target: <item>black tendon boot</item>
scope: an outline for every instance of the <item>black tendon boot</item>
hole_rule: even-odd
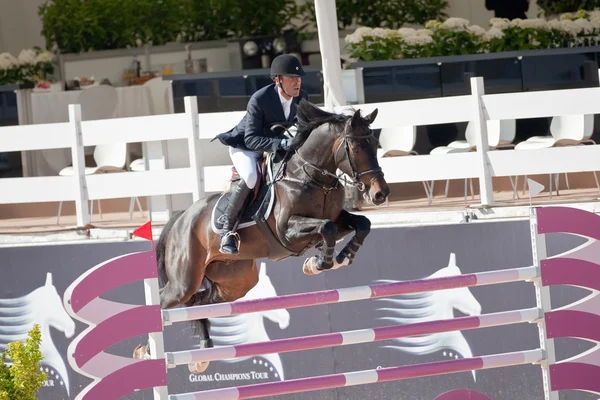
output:
[[[241,213],[248,197],[252,190],[248,188],[243,180],[240,180],[237,186],[232,191],[227,208],[224,215],[223,233],[221,237],[221,243],[220,252],[226,254],[238,254],[239,249],[237,248],[236,237],[239,239],[237,232],[232,232],[237,220]]]

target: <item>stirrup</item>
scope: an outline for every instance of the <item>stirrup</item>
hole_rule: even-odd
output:
[[[239,253],[240,247],[241,239],[238,233],[236,232],[228,231],[222,238],[220,244],[220,252],[224,254],[233,254],[231,253],[225,252],[223,248],[224,243],[228,240],[230,236],[233,236],[235,241],[235,245],[237,249],[237,253],[232,253],[235,254]]]

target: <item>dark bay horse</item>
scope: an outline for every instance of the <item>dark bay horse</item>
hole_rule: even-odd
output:
[[[158,262],[161,308],[166,308],[236,301],[244,296],[258,281],[257,259],[264,258],[279,260],[292,256],[300,256],[313,246],[319,250],[318,256],[307,258],[302,268],[306,275],[312,275],[350,264],[370,231],[370,221],[364,216],[352,214],[344,209],[345,191],[342,181],[355,185],[375,206],[384,203],[390,192],[376,157],[377,141],[370,127],[377,115],[377,109],[363,118],[358,110],[348,115],[327,112],[303,100],[298,106],[298,123],[292,146],[295,150],[283,155],[279,161],[273,161],[273,199],[271,211],[266,218],[255,218],[256,223],[238,230],[240,243],[238,255],[220,254],[220,235],[214,231],[213,210],[222,194],[217,194],[198,201],[184,211],[173,216],[163,229],[156,247]],[[201,348],[211,347],[208,320],[194,321]],[[336,242],[352,232],[356,233],[338,254],[334,255]],[[140,344],[133,354],[135,358],[148,358],[148,347]],[[209,366],[206,362],[190,364],[189,368],[192,373],[201,373]],[[270,183],[266,177],[261,184],[265,188]],[[335,175],[339,168],[347,177]]]

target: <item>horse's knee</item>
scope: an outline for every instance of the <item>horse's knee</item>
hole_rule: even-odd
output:
[[[356,231],[358,232],[362,232],[365,236],[369,234],[371,229],[371,222],[367,217],[360,215],[356,217]]]
[[[331,221],[328,221],[322,225],[319,231],[320,234],[325,238],[335,238],[336,233],[337,231],[335,223]]]

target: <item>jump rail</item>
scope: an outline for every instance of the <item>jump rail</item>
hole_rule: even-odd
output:
[[[461,275],[452,277],[432,278],[367,286],[362,286],[280,296],[271,298],[260,299],[173,309],[163,310],[163,318],[165,323],[169,324],[206,318],[212,318],[286,308],[293,308],[379,298],[428,291],[436,291],[455,288],[480,286],[521,281],[528,281],[538,277],[538,269],[534,266],[528,267]]]
[[[65,307],[70,315],[90,326],[69,345],[69,362],[73,369],[95,380],[77,396],[76,400],[92,400],[121,397],[137,390],[154,388],[154,400],[244,399],[341,387],[524,364],[539,364],[543,371],[544,400],[557,400],[560,390],[583,390],[600,394],[600,381],[594,377],[600,376],[600,346],[567,360],[556,362],[553,339],[561,337],[573,337],[600,342],[600,309],[594,306],[600,299],[600,217],[593,213],[566,207],[544,207],[531,210],[531,234],[533,266],[496,271],[378,285],[356,287],[172,310],[161,310],[159,305],[156,260],[154,251],[129,254],[113,258],[87,271],[68,287],[64,297]],[[162,335],[164,326],[184,321],[279,309],[319,305],[463,287],[482,286],[518,281],[533,282],[538,307],[476,316],[326,334],[190,351],[164,352]],[[372,342],[417,335],[525,323],[537,323],[540,342],[539,348],[520,352],[481,356],[466,359],[353,372],[183,394],[167,394],[167,369],[181,364]],[[104,351],[124,339],[149,333],[153,360],[140,360],[108,354]],[[98,296],[117,287],[140,280],[145,281],[147,305],[141,306],[118,303],[102,299]],[[549,233],[565,233],[587,237],[587,243],[550,259],[546,256],[545,236]],[[591,289],[592,295],[556,310],[551,309],[549,286],[553,285],[570,285]]]

